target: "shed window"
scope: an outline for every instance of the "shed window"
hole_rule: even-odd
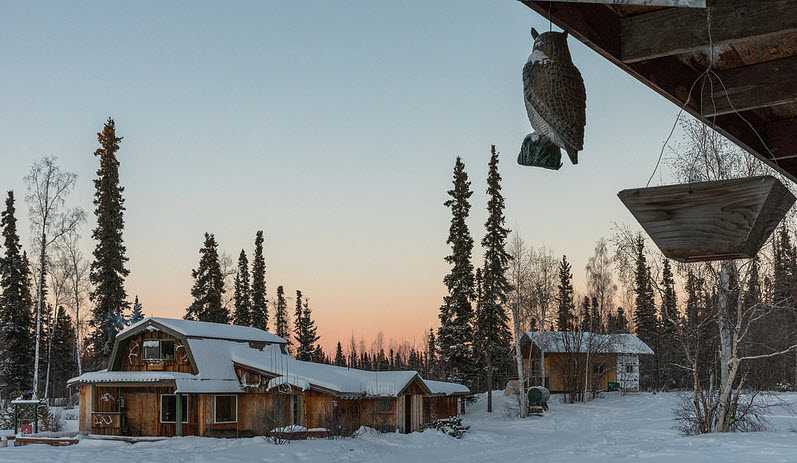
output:
[[[237,422],[237,395],[218,395],[214,397],[214,423],[232,423]]]
[[[160,415],[160,423],[176,423],[176,395],[172,394],[161,394]],[[182,423],[188,423],[188,403],[187,396],[183,395],[181,396],[182,414]]]
[[[376,411],[379,413],[386,413],[391,412],[391,408],[392,402],[390,399],[380,399],[376,401]]]
[[[630,373],[628,374],[634,373],[634,365],[632,364],[627,364],[626,367],[626,373]]]
[[[170,360],[174,359],[175,350],[174,341],[168,340],[145,340],[143,344],[144,350],[144,360]]]

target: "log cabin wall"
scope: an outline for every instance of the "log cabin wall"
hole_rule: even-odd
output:
[[[423,424],[428,424],[440,419],[452,417],[458,415],[458,398],[451,396],[428,396],[423,398]]]
[[[360,408],[361,425],[370,427],[383,432],[394,432],[397,428],[397,422],[398,406],[396,398],[371,398],[359,400]]]

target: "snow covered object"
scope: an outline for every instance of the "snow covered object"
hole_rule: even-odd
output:
[[[560,148],[564,148],[574,165],[578,163],[578,152],[583,149],[586,103],[586,93],[584,83],[580,73],[573,63],[567,44],[567,32],[548,32],[540,34],[532,27],[531,34],[534,40],[533,50],[523,68],[524,100],[530,123],[535,132],[525,137],[518,159],[519,164],[558,170],[561,166],[560,157]]]

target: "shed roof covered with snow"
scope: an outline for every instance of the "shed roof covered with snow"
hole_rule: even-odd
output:
[[[521,341],[521,345],[529,342],[549,353],[584,353],[588,352],[599,353],[654,355],[653,350],[645,343],[636,336],[628,333],[604,334],[579,331],[553,331],[541,332],[531,331],[525,333]]]

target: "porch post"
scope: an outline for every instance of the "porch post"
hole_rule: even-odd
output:
[[[176,400],[176,417],[175,436],[182,436],[182,423],[183,419],[182,400],[182,394],[177,392],[175,396]]]

